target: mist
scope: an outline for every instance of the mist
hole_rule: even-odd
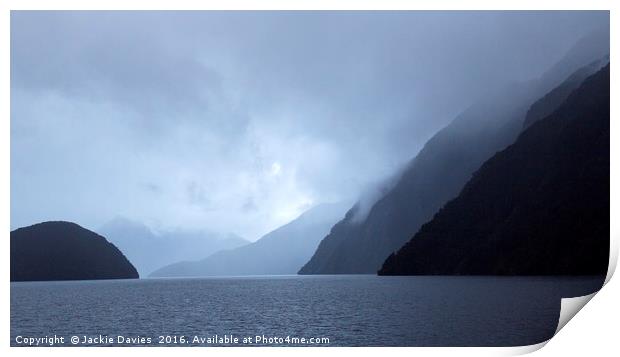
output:
[[[413,158],[429,138],[479,98],[511,83],[538,78],[583,36],[609,25],[609,12],[544,11],[540,12],[42,12],[11,12],[11,229],[46,220],[71,220],[94,230],[117,216],[144,223],[154,230],[182,229],[232,233],[253,241],[319,204],[356,200],[361,196],[366,208],[381,195],[374,192]]]

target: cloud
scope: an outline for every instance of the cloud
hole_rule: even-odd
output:
[[[536,77],[563,55],[578,38],[599,26],[608,26],[609,12],[138,12],[11,12],[11,224],[13,228],[48,219],[68,219],[93,228],[118,215],[147,223],[153,228],[185,228],[236,233],[253,240],[293,218],[313,204],[354,199],[372,183],[390,176],[419,150],[427,139],[479,96],[509,81]]]

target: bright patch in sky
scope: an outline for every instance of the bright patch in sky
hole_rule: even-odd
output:
[[[274,162],[271,166],[271,172],[270,172],[272,176],[279,176],[281,171],[281,166],[278,162]]]

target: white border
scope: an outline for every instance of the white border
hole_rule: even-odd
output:
[[[613,8],[613,1],[603,0],[576,1],[572,0],[561,1],[557,0],[490,1],[472,0],[468,1],[454,0],[437,0],[433,1],[413,0],[308,0],[238,0],[218,1],[174,0],[176,1],[156,0],[145,1],[135,0],[111,0],[107,1],[97,0],[86,1],[74,0],[7,0],[3,2],[8,9],[23,10],[48,10],[52,9],[63,10],[97,10],[101,9],[110,10],[195,10],[199,9],[210,10],[235,10],[239,9],[248,10],[390,10],[533,10],[604,10]]]
[[[208,1],[176,0],[172,1],[98,0],[87,1],[69,0],[5,0],[0,2],[0,45],[2,49],[1,62],[3,84],[0,90],[0,109],[3,115],[0,130],[1,163],[3,170],[0,186],[2,201],[0,219],[4,247],[1,251],[3,280],[8,283],[9,279],[10,181],[10,143],[10,81],[9,53],[10,45],[10,10],[24,10],[79,9],[94,10],[175,9],[179,10],[206,9],[218,10],[225,9],[269,10],[278,9],[303,10],[340,10],[344,9],[367,10],[411,9],[426,10],[544,10],[552,9],[579,10],[611,10],[611,58],[616,58],[617,50],[612,39],[618,38],[616,10],[619,2],[599,0],[579,1],[572,0],[556,1],[531,0],[519,1],[444,0],[434,1],[372,0],[343,1],[331,0],[246,0]],[[327,355],[384,353],[409,356],[413,353],[423,355],[511,355],[530,352],[544,346],[539,355],[555,356],[566,355],[582,355],[595,351],[617,351],[618,303],[620,299],[619,286],[616,281],[610,281],[576,317],[550,341],[539,345],[514,348],[385,348],[277,348],[237,348],[183,349],[183,354],[246,354],[250,352],[259,356],[288,355],[293,351],[297,355],[314,356],[318,353]],[[613,182],[619,182],[619,166],[618,121],[613,119],[611,123],[611,236],[612,252],[609,279],[615,269],[618,253],[618,225],[613,218],[618,217],[620,197],[620,192]],[[0,329],[0,336],[5,339],[2,345],[2,352],[18,355],[26,354],[81,355],[85,352],[82,348],[33,349],[9,348],[10,326],[9,322],[10,296],[9,284],[1,284],[2,312],[5,320]],[[147,353],[151,355],[160,356],[179,353],[177,349],[163,348],[137,348],[109,349],[102,348],[88,349],[87,353],[97,355]],[[616,118],[618,98],[617,91],[618,76],[612,68],[611,75],[611,89],[612,99],[611,118]]]

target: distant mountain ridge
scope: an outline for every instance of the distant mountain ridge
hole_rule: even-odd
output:
[[[525,129],[535,122],[547,116],[560,106],[574,90],[578,88],[585,79],[598,71],[609,62],[609,54],[588,64],[580,68],[571,75],[557,87],[553,89],[540,99],[533,104],[528,111],[523,124],[523,129]]]
[[[292,221],[267,234],[255,242],[235,249],[219,251],[199,261],[192,261],[180,262],[163,267],[150,275],[153,277],[194,276],[208,276],[255,275],[278,275],[295,274],[314,252],[319,242],[334,224],[341,218],[348,207],[346,204],[321,204],[310,209]]]
[[[457,196],[465,184],[484,161],[513,142],[521,131],[532,104],[552,90],[579,68],[608,54],[610,43],[598,38],[584,38],[539,79],[523,83],[516,83],[479,101],[454,119],[451,123],[432,137],[410,163],[397,183],[387,194],[376,202],[362,222],[355,222],[353,218],[360,206],[356,205],[348,211],[344,219],[337,223],[322,241],[312,258],[300,269],[299,274],[352,274],[361,273],[374,274],[382,265],[386,257],[398,249],[449,200]],[[534,121],[535,113],[531,112],[530,121]],[[598,33],[591,36],[605,36]],[[551,108],[555,105],[547,101]]]
[[[103,237],[72,222],[51,221],[17,229],[10,233],[10,271],[11,281],[85,280],[104,279],[134,279],[139,277],[138,273],[133,265],[127,259],[121,251]]]
[[[609,64],[595,74],[587,78],[579,88],[572,92],[557,110],[529,126],[519,137],[515,143],[492,157],[479,169],[460,194],[443,208],[399,251],[387,258],[379,272],[380,275],[566,275],[603,275],[607,272],[609,253],[610,201],[610,129]]]
[[[199,259],[221,250],[231,249],[245,245],[251,242],[232,234],[225,235],[211,232],[193,231],[168,231],[156,233],[143,224],[121,217],[118,217],[104,225],[97,230],[122,250],[125,254],[135,265],[141,276],[146,276],[162,266],[183,260],[190,260]]]

